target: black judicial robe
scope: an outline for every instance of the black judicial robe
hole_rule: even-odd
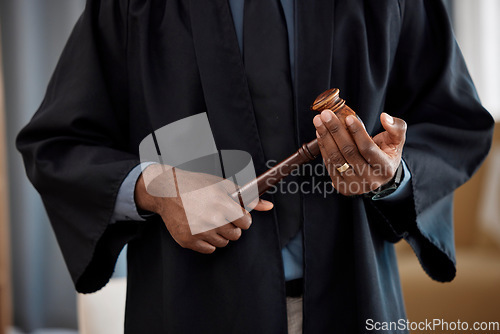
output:
[[[17,146],[22,153],[29,178],[40,192],[77,291],[93,292],[105,285],[112,273],[116,257],[123,246],[128,243],[128,290],[125,333],[286,333],[286,312],[283,268],[274,213],[253,212],[253,226],[238,240],[208,256],[178,247],[158,217],[145,222],[119,222],[110,226],[117,191],[129,171],[138,163],[139,142],[155,129],[193,114],[207,112],[218,148],[245,150],[252,155],[258,173],[266,169],[235,31],[227,0],[90,0],[67,43],[40,109],[18,137]],[[299,143],[315,137],[309,105],[323,90],[337,86],[349,105],[359,114],[372,136],[381,131],[379,116],[383,110],[409,123],[404,158],[412,174],[412,198],[386,207],[365,198],[311,193],[302,195],[305,269],[304,298],[304,334],[365,332],[366,320],[396,321],[405,315],[393,243],[403,238],[411,244],[425,271],[436,281],[449,281],[456,275],[451,210],[453,191],[472,175],[489,150],[493,120],[481,106],[453,35],[441,0],[309,0],[296,2],[295,113]]]

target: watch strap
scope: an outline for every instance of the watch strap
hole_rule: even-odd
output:
[[[389,182],[370,192],[366,195],[373,200],[380,200],[396,191],[401,183],[403,179],[403,166],[402,161],[398,167],[393,178]]]

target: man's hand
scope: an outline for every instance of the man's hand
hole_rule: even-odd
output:
[[[394,118],[385,113],[381,115],[381,123],[385,131],[372,138],[368,134],[360,120],[353,116],[348,116],[345,120],[348,130],[331,110],[326,110],[312,120],[317,130],[317,137],[322,156],[334,186],[340,193],[347,196],[363,194],[374,190],[390,181],[393,177],[401,161],[401,157],[406,135],[406,124],[402,119]],[[351,167],[342,172],[337,169],[347,163]]]
[[[225,247],[229,242],[239,240],[243,230],[249,229],[252,221],[251,215],[230,197],[230,193],[235,190],[235,185],[231,182],[208,174],[188,172],[175,168],[175,179],[164,175],[173,173],[171,168],[166,169],[160,165],[150,165],[141,175],[136,185],[135,192],[135,200],[138,208],[159,214],[162,218],[169,232],[175,241],[181,246],[205,254],[213,253],[217,247]],[[196,190],[180,197],[172,195],[172,188],[176,192],[178,180],[182,180],[184,189]],[[254,209],[260,211],[267,211],[273,208],[273,203],[259,199]],[[194,226],[215,227],[205,232],[193,235],[191,231]],[[148,182],[151,187],[148,186],[149,192],[146,189],[144,174],[148,172],[155,176],[156,181]],[[167,189],[168,197],[154,196],[150,193],[158,193],[158,188]],[[185,211],[189,209],[189,222]]]

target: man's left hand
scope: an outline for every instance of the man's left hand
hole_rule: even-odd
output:
[[[393,177],[401,161],[401,157],[406,135],[406,123],[401,119],[392,117],[385,113],[380,116],[382,125],[385,131],[371,138],[361,121],[355,116],[348,116],[345,120],[347,129],[335,114],[330,110],[324,110],[321,114],[315,117],[313,121],[316,128],[318,141],[322,156],[334,186],[341,194],[348,196],[364,194],[374,190],[390,181]],[[350,168],[343,171],[342,166]]]

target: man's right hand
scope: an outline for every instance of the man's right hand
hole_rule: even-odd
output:
[[[229,242],[239,240],[243,230],[248,229],[252,222],[250,213],[243,208],[228,195],[236,188],[232,182],[211,175],[191,172],[175,169],[176,178],[172,178],[172,169],[158,164],[154,164],[147,167],[136,183],[134,195],[136,204],[139,209],[156,213],[161,216],[166,227],[173,238],[181,247],[190,249],[205,254],[213,253],[219,247],[225,247]],[[184,189],[189,188],[198,190],[181,196],[172,196],[172,189],[178,190],[177,180],[182,180]],[[253,210],[267,211],[272,209],[273,203],[259,199]],[[170,196],[153,196],[158,192],[153,189],[169,189]],[[192,235],[192,226],[204,226],[207,231]],[[155,175],[153,182],[145,182],[144,174]],[[189,209],[189,222],[185,211]],[[146,183],[148,183],[148,190],[146,190]]]

